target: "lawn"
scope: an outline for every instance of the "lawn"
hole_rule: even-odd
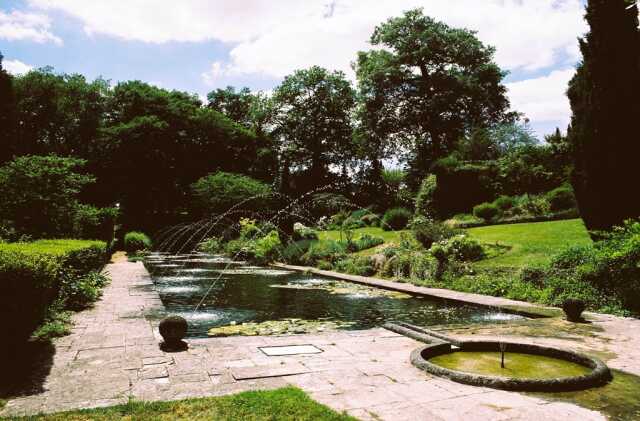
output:
[[[474,228],[466,230],[470,236],[485,244],[507,246],[504,253],[477,263],[478,267],[520,267],[525,265],[534,265],[539,266],[547,263],[552,256],[568,246],[587,245],[592,242],[581,219],[570,220],[504,225],[498,225]]]
[[[54,414],[10,419],[17,420],[80,421],[93,420],[97,421],[126,420],[219,420],[238,421],[236,420],[268,421],[356,421],[356,419],[346,415],[340,414],[312,400],[303,392],[298,389],[289,387],[271,391],[253,391],[222,397],[193,399],[169,402],[141,402],[133,401],[127,404],[112,407],[66,412]]]
[[[535,265],[543,265],[555,254],[569,246],[578,245],[587,245],[591,243],[586,229],[581,219],[573,219],[571,220],[516,224],[495,225],[468,229],[469,235],[486,245],[498,245],[497,249],[503,250],[497,255],[476,264],[480,267],[520,267],[526,264]],[[401,233],[410,231],[385,231],[380,228],[369,227],[354,230],[354,240],[366,234],[384,239],[385,244],[376,248],[360,252],[360,254],[369,255],[381,247],[399,243]],[[319,233],[319,239],[324,240],[340,240],[340,231],[324,231]]]

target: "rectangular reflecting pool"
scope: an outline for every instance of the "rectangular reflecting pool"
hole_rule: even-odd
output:
[[[521,316],[504,313],[497,309],[448,302],[437,299],[403,294],[332,279],[274,268],[251,266],[243,262],[233,262],[224,257],[201,254],[173,255],[153,253],[145,261],[145,265],[151,274],[157,291],[168,313],[185,317],[189,324],[188,337],[205,337],[209,335],[246,334],[254,335],[317,332],[334,329],[365,329],[379,326],[388,321],[402,321],[421,326],[468,323],[494,323],[522,319]]]

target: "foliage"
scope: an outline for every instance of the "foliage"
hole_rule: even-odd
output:
[[[484,203],[479,205],[474,206],[473,211],[474,216],[483,219],[487,221],[491,221],[495,219],[498,215],[499,211],[498,207],[494,204],[490,203]]]
[[[212,237],[205,240],[198,245],[198,250],[205,253],[214,254],[218,253],[223,250],[223,246],[222,241],[216,237]]]
[[[98,279],[98,275],[88,275],[93,271],[99,270],[106,261],[107,245],[103,242],[74,240],[42,240],[30,243],[22,243],[0,244],[0,316],[4,320],[11,320],[11,327],[5,330],[7,344],[16,344],[27,339],[45,319],[53,319],[57,311],[75,307],[80,303],[85,305],[95,298],[95,293],[83,294],[82,287],[77,287],[78,283],[90,283]]]
[[[339,260],[347,254],[347,243],[338,241],[327,240],[312,243],[305,254],[302,256],[301,260],[305,265],[314,266],[319,260],[333,262]]]
[[[253,248],[253,253],[257,262],[264,264],[275,260],[280,249],[281,244],[278,232],[274,230],[262,237],[255,240]]]
[[[434,161],[447,155],[459,138],[470,128],[484,126],[503,119],[508,109],[506,89],[501,82],[505,75],[493,61],[494,49],[483,45],[471,30],[453,28],[424,15],[421,9],[413,9],[398,17],[392,18],[375,28],[370,43],[381,48],[359,53],[355,67],[363,110],[366,110],[363,128],[367,138],[373,141],[370,155],[381,155],[381,144],[397,139],[413,139],[405,146],[409,151],[408,185],[415,189]]]
[[[60,297],[65,304],[65,307],[71,310],[78,311],[86,308],[99,299],[102,293],[102,289],[108,284],[109,280],[106,276],[97,272],[93,271],[79,277],[67,277],[63,279],[60,291]]]
[[[638,115],[640,110],[637,93],[640,89],[640,51],[634,47],[639,35],[637,6],[631,6],[624,0],[589,0],[587,7],[586,19],[591,31],[579,41],[583,59],[569,85],[568,94],[573,112],[569,136],[574,166],[572,181],[581,214],[589,231],[608,230],[613,226],[622,224],[625,219],[638,217],[640,213],[640,202],[638,195],[630,194],[626,185],[637,176],[637,158],[640,148],[636,140]],[[612,49],[612,44],[622,47]]]
[[[361,276],[371,276],[375,274],[375,270],[373,266],[372,262],[370,258],[365,256],[349,256],[349,257],[336,261],[333,267],[335,270],[344,273],[356,275]]]
[[[281,248],[280,255],[284,262],[292,264],[303,264],[303,257],[309,250],[312,245],[316,241],[308,240],[303,240],[299,241],[292,242]]]
[[[515,199],[512,197],[503,195],[503,196],[498,197],[493,203],[499,210],[500,212],[504,212],[509,210],[513,208],[515,205]]]
[[[145,234],[141,232],[134,231],[127,233],[124,237],[124,248],[127,253],[136,253],[142,251],[150,250],[152,246],[152,242],[150,238]]]
[[[416,216],[411,223],[411,228],[416,239],[424,248],[429,249],[434,243],[441,242],[458,234],[458,230],[450,227],[441,222],[435,221],[424,217]]]
[[[437,186],[437,177],[433,174],[429,174],[423,181],[415,200],[415,208],[416,214],[432,218],[437,216],[436,209],[434,205],[434,196]]]
[[[567,186],[563,186],[550,191],[546,196],[549,203],[551,211],[559,211],[576,208],[576,201],[575,196],[571,187]]]
[[[85,161],[72,158],[64,158],[52,156],[29,156],[19,157],[0,167],[0,195],[3,199],[0,203],[0,220],[11,221],[12,226],[18,234],[24,234],[37,238],[52,238],[68,236],[72,233],[74,218],[79,203],[78,197],[83,188],[94,181],[92,177],[75,172],[78,168],[84,165]]]
[[[284,421],[357,421],[352,417],[344,414],[340,414],[314,401],[298,388],[288,387],[275,390],[265,391],[252,391],[221,397],[192,399],[167,402],[144,402],[132,400],[125,404],[110,407],[94,409],[87,409],[29,417],[36,421],[69,421],[83,419],[87,419],[103,421],[116,421],[124,419],[182,419],[233,420],[269,421],[273,420]]]
[[[346,158],[353,155],[351,115],[355,102],[355,94],[344,73],[339,71],[332,72],[318,66],[314,66],[308,69],[299,70],[285,77],[283,82],[276,88],[273,96],[276,118],[275,135],[282,141],[280,148],[285,157],[285,162],[280,163],[289,170],[289,166],[306,169],[306,191],[325,185],[329,180],[329,165],[343,165]]]
[[[242,209],[264,209],[265,201],[268,202],[271,198],[271,190],[269,186],[259,181],[243,175],[222,172],[218,172],[201,178],[192,185],[192,190],[198,205],[201,214],[222,214],[235,206],[239,206]]]
[[[382,220],[382,228],[387,231],[390,230],[397,231],[402,230],[406,228],[412,215],[410,211],[404,208],[396,208],[386,211]]]
[[[118,208],[99,208],[89,205],[81,205],[77,205],[73,219],[73,229],[74,237],[82,239],[88,239],[101,240],[111,244],[114,238],[115,223],[119,213]]]
[[[318,240],[318,235],[316,231],[297,222],[294,226],[294,232],[293,239],[294,241],[305,240]]]
[[[482,260],[485,256],[485,252],[483,247],[478,241],[463,234],[459,234],[433,245],[429,250],[431,254],[439,260],[444,259],[451,259],[463,262],[470,262]]]

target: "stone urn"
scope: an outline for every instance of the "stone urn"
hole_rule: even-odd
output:
[[[164,340],[162,345],[163,349],[172,350],[178,350],[185,349],[187,346],[183,340],[187,332],[187,322],[183,317],[177,316],[169,316],[161,321],[159,327],[160,333]]]
[[[568,321],[575,322],[580,322],[583,320],[581,316],[586,307],[585,303],[581,300],[577,299],[568,299],[563,302],[562,307]]]

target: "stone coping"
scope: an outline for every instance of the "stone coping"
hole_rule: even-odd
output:
[[[450,301],[478,306],[496,308],[506,313],[515,314],[531,318],[558,317],[563,315],[562,310],[556,308],[537,305],[531,303],[478,294],[461,292],[445,289],[423,287],[406,283],[401,283],[377,278],[352,275],[331,271],[321,270],[317,268],[276,263],[271,266],[289,270],[314,274],[336,279],[393,291]]]
[[[453,349],[450,343],[438,342],[418,348],[411,353],[411,361],[413,365],[429,373],[449,379],[464,384],[513,391],[524,391],[557,392],[582,390],[603,385],[609,382],[612,378],[609,368],[599,359],[572,351],[532,344],[527,344],[512,342],[484,341],[462,341],[459,350]],[[533,355],[545,356],[573,362],[591,369],[589,373],[580,376],[543,379],[526,379],[481,375],[448,369],[430,362],[429,360],[434,357],[455,352],[478,351],[499,352],[501,343],[506,344],[509,351]]]

